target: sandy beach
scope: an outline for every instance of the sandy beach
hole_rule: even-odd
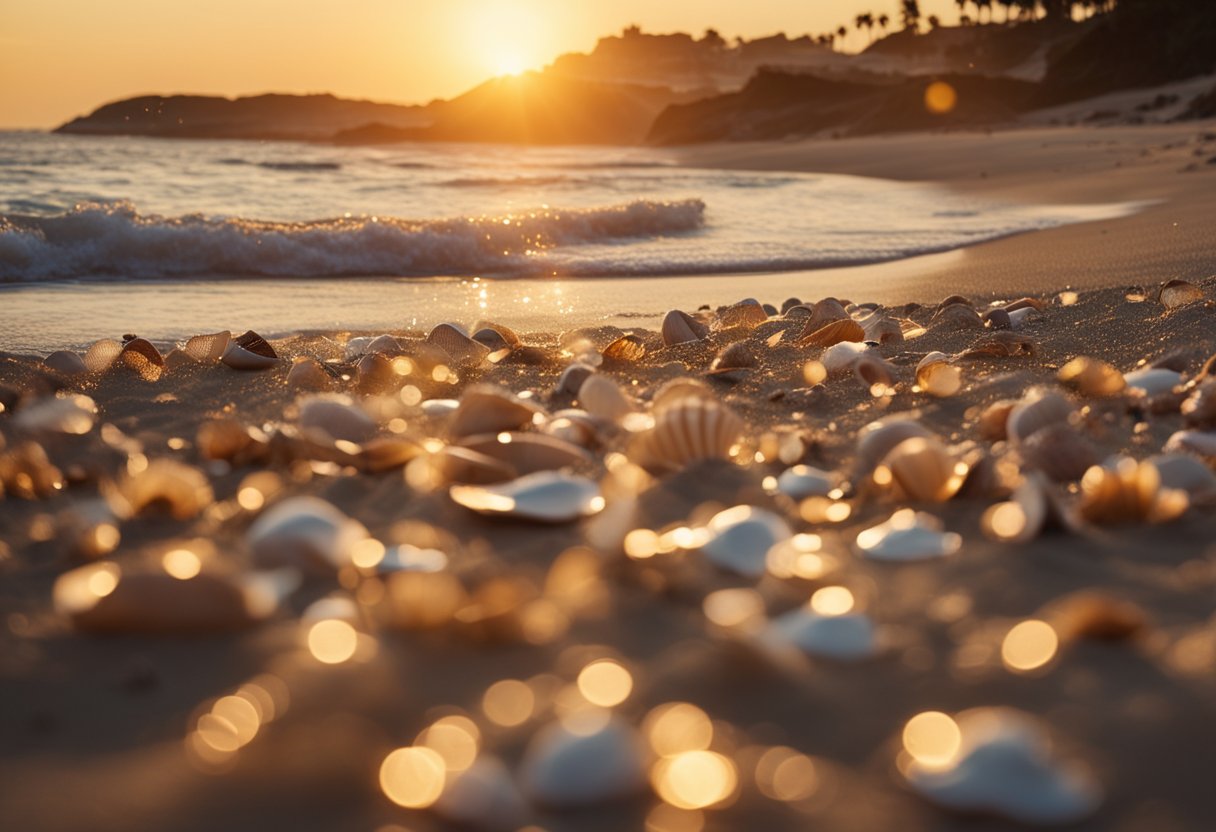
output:
[[[1046,779],[1078,760],[1089,786],[1069,829],[1205,830],[1216,813],[1207,782],[1216,766],[1216,565],[1211,408],[1216,330],[1216,125],[1203,122],[1144,127],[1050,128],[710,146],[670,151],[681,165],[748,170],[815,171],[937,183],[962,192],[1043,204],[1142,203],[1131,215],[1022,234],[953,252],[870,266],[768,275],[562,281],[572,309],[559,319],[522,297],[545,298],[552,281],[490,281],[491,305],[474,309],[475,287],[455,282],[413,293],[408,324],[355,302],[338,328],[269,339],[278,360],[262,371],[239,371],[213,359],[120,357],[101,371],[50,369],[31,350],[0,355],[0,466],[7,495],[0,503],[0,678],[0,817],[9,829],[353,829],[389,831],[460,828],[711,830],[794,828],[944,830],[1018,828],[1006,810],[951,811],[914,772],[923,764],[903,732],[916,714],[1001,706],[1023,711],[1055,741]],[[300,586],[250,621],[209,618],[187,635],[164,632],[176,611],[134,599],[116,633],[51,598],[58,577],[117,563],[119,580],[88,602],[102,608],[132,575],[164,576],[166,554],[183,549],[227,587],[268,566],[252,526],[275,506],[300,495],[323,498],[382,545],[442,551],[442,566],[390,569],[353,544],[333,547],[331,563],[313,572],[272,539]],[[559,791],[585,775],[611,798],[562,811],[531,774],[546,725],[598,711],[586,667],[610,659],[631,679],[610,723],[638,736],[629,760],[646,780],[611,791],[612,772],[570,770]],[[471,821],[444,803],[409,811],[386,798],[381,761],[454,714],[483,757],[503,760],[507,773]],[[548,524],[481,515],[454,501],[453,483],[509,479],[532,467],[565,469],[596,484],[602,499],[582,518]],[[680,752],[720,754],[681,810],[653,795],[671,787],[648,713],[671,702],[692,703],[712,720],[712,741]],[[707,556],[715,513],[740,504],[770,511],[817,565],[790,568],[748,536],[721,545],[753,564],[736,572]],[[692,461],[642,445],[637,434],[674,403],[740,420],[728,447]],[[867,552],[858,537],[906,506],[930,513],[961,538],[944,556],[888,563]],[[844,659],[777,639],[775,621],[809,609],[822,616],[859,615],[874,627],[874,643]],[[476,460],[440,463],[445,447],[462,444],[448,406],[423,407],[489,383],[507,392],[509,415],[489,418]],[[858,453],[862,429],[881,418],[914,421],[946,456],[924,468]],[[1153,457],[1180,448],[1189,479],[1115,485],[1116,496],[1094,497],[1104,460]],[[361,417],[312,434],[299,404],[317,393],[291,374],[304,357],[332,369],[309,382],[341,395]],[[434,325],[452,319],[470,327],[481,318],[513,329],[491,354],[457,345],[443,362],[423,340]],[[196,334],[274,320],[263,288],[234,285],[223,306],[198,315]],[[307,639],[325,597],[341,597],[360,640],[333,665]],[[1029,403],[1035,390],[1063,397],[1050,440],[1015,436],[998,403]],[[101,308],[98,337],[147,332],[162,357],[174,348],[146,327],[156,307],[124,311],[117,295]],[[796,463],[826,471],[832,488],[793,495],[776,489],[776,478]],[[505,679],[525,683],[530,704],[519,720],[502,716],[490,692]],[[563,370],[581,356],[616,393],[560,388]],[[193,472],[190,486],[139,484],[151,464],[166,458]],[[840,349],[863,339],[808,323],[872,325],[864,370]],[[1013,634],[1025,622],[1045,623],[1054,640],[1020,660]],[[695,315],[687,343],[665,343],[661,323],[672,308]],[[53,294],[17,289],[0,294],[27,321]],[[251,732],[216,711],[232,695],[256,702]],[[561,446],[516,454],[499,434],[556,437]],[[393,335],[383,359],[361,357],[356,335]],[[936,351],[947,369],[940,396],[917,370]],[[91,398],[69,414],[36,410],[58,392]],[[222,420],[250,428],[222,449],[204,426]],[[774,316],[735,303],[748,295],[779,308],[790,297],[806,305]],[[774,760],[801,767],[800,787],[781,786]],[[1037,781],[1002,801],[1016,809],[1049,787]],[[992,509],[1013,499],[1020,522],[993,526]],[[936,465],[961,481],[917,491]],[[686,377],[698,385],[663,401],[662,388]],[[1038,532],[1031,504],[1059,517]],[[448,784],[465,782],[445,745]],[[557,425],[562,409],[598,411]],[[1182,405],[1206,392],[1206,413]],[[830,296],[855,304],[833,317]],[[88,346],[67,336],[54,350]]]

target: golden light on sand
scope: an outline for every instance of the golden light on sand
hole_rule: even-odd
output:
[[[354,566],[364,569],[373,569],[383,561],[387,551],[385,545],[380,541],[374,538],[366,538],[352,545],[350,551],[350,559]]]
[[[237,496],[237,501],[240,506],[247,511],[256,511],[262,508],[265,502],[265,496],[259,489],[249,486],[240,489]]]
[[[760,594],[754,590],[745,588],[732,588],[712,592],[703,600],[702,607],[706,618],[717,626],[728,628],[744,627],[762,621],[765,615],[765,604]]]
[[[352,625],[344,621],[331,619],[317,622],[308,630],[307,641],[309,650],[318,661],[327,664],[340,664],[353,657],[358,646],[358,633]]]
[[[433,749],[421,747],[406,747],[396,749],[386,756],[380,767],[379,774],[380,787],[386,796],[396,804],[406,808],[419,809],[432,805],[440,796],[444,787],[446,770],[443,758]]]
[[[479,751],[480,731],[472,720],[463,716],[448,716],[440,719],[421,733],[416,740],[416,745],[434,750],[442,759],[447,772],[463,772],[473,764]]]
[[[513,679],[503,679],[490,686],[483,696],[482,709],[488,719],[497,725],[504,727],[515,727],[522,724],[531,718],[536,704],[535,694],[525,682]]]
[[[815,764],[811,758],[791,748],[785,747],[774,747],[765,752],[757,762],[755,773],[756,783],[761,792],[771,799],[787,802],[804,800],[812,796],[819,789],[819,777]]]
[[[927,711],[916,715],[907,722],[903,730],[902,739],[905,750],[920,765],[932,768],[940,768],[949,765],[958,753],[962,739],[961,732],[956,722],[947,714],[936,711]]]
[[[950,84],[939,81],[930,84],[926,89],[924,96],[924,103],[927,110],[935,114],[946,114],[952,111],[957,105],[957,92]]]
[[[180,580],[188,580],[197,576],[201,571],[202,564],[198,555],[188,549],[174,549],[164,554],[162,558],[162,567],[169,575]]]
[[[652,784],[659,795],[665,802],[682,809],[703,809],[722,802],[732,795],[738,783],[737,771],[732,761],[723,755],[707,750],[695,750],[660,759],[655,765],[651,774]]]
[[[91,573],[87,579],[86,586],[88,591],[97,598],[102,598],[111,594],[116,588],[121,574],[116,564],[106,564]]]
[[[579,691],[585,699],[595,705],[607,708],[616,706],[627,699],[633,688],[633,680],[629,671],[613,659],[603,659],[588,663],[579,674],[577,682]]]
[[[1054,629],[1044,621],[1032,619],[1018,624],[1009,631],[1002,643],[1001,652],[1003,662],[1008,669],[1017,672],[1026,672],[1035,670],[1047,664],[1054,658],[1059,646],[1059,639]]]
[[[660,756],[670,756],[686,752],[707,749],[713,740],[713,725],[707,714],[696,706],[689,703],[677,702],[658,706],[648,713],[643,723],[642,729],[653,751]]]

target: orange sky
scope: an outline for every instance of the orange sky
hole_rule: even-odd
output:
[[[332,92],[344,96],[412,103],[456,95],[488,77],[508,70],[539,68],[563,52],[590,50],[598,37],[637,22],[647,31],[702,31],[711,25],[727,37],[827,31],[867,10],[897,18],[898,0],[487,0],[209,0],[205,3],[171,0],[0,0],[0,127],[50,127],[103,103],[141,93],[191,92],[232,95],[265,92]],[[921,0],[922,11],[955,22],[958,13],[951,0]],[[847,45],[856,50],[865,38],[854,35]]]

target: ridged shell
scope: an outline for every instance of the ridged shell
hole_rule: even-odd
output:
[[[664,345],[669,346],[701,340],[708,334],[706,327],[691,316],[679,310],[670,310],[665,315],[662,322],[661,331]]]
[[[452,323],[441,323],[432,329],[425,341],[442,349],[456,366],[474,366],[481,363],[490,352],[486,347],[469,337],[463,329]]]
[[[579,388],[577,398],[579,405],[594,417],[615,423],[634,411],[634,407],[616,383],[606,376],[594,374],[587,377]]]
[[[1100,462],[1101,455],[1085,436],[1067,423],[1060,422],[1048,425],[1035,432],[1021,443],[1020,452],[1026,463],[1039,470],[1055,482],[1069,482],[1079,479],[1093,466]]]
[[[155,346],[145,339],[141,338],[132,338],[125,343],[115,363],[134,372],[146,381],[155,381],[160,378],[164,370],[164,359]]]
[[[111,339],[96,341],[84,355],[84,361],[90,373],[102,373],[109,369],[122,351],[123,347],[122,343]]]
[[[686,396],[672,402],[656,412],[654,427],[637,437],[631,455],[645,467],[657,470],[677,470],[692,462],[708,459],[727,459],[743,433],[744,423],[732,410],[714,399],[698,396]]]
[[[474,332],[483,334],[486,339],[490,338],[487,331],[495,332],[503,344],[512,349],[523,346],[522,338],[513,330],[504,325],[489,321],[480,320],[476,322],[473,327]],[[480,340],[475,333],[474,340]]]
[[[889,486],[901,497],[924,502],[940,502],[950,499],[959,489],[965,480],[967,468],[936,438],[914,437],[902,441],[886,454],[874,473],[875,482],[882,486]]]
[[[507,390],[491,385],[477,385],[466,389],[449,426],[449,434],[455,438],[481,434],[492,434],[524,428],[532,424],[536,416],[544,411],[538,405],[522,400]]]
[[[475,330],[472,336],[472,339],[483,345],[492,353],[496,353],[505,350],[510,351],[514,346],[497,329],[486,327]]]
[[[211,334],[199,335],[189,338],[182,349],[193,360],[200,363],[214,363],[219,361],[225,353],[232,339],[230,331],[226,330]]]
[[[1037,431],[1049,425],[1068,422],[1074,410],[1073,405],[1065,398],[1057,393],[1037,391],[1027,396],[1011,409],[1006,424],[1006,429],[1009,439],[1016,444],[1024,441]]]
[[[642,360],[647,355],[647,349],[641,338],[635,335],[625,335],[609,343],[602,351],[602,356],[604,360],[626,363],[635,363]]]
[[[495,485],[454,485],[449,490],[450,497],[459,504],[479,513],[547,523],[566,523],[597,513],[605,506],[598,485],[590,479],[555,471],[538,471],[514,480]]]
[[[861,325],[850,318],[830,322],[812,331],[808,325],[796,342],[798,346],[827,348],[842,342],[861,342],[865,340],[865,333]]]

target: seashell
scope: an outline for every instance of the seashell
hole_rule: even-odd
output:
[[[1029,309],[1040,312],[1046,311],[1047,305],[1044,301],[1034,298],[1024,297],[1020,299],[1006,304],[1003,307],[1007,312],[1012,313],[1025,309]]]
[[[97,407],[94,401],[87,396],[76,394],[69,394],[52,397],[44,397],[22,407],[13,417],[13,424],[23,431],[33,434],[57,434],[82,435],[88,433],[92,428],[96,419]]]
[[[356,336],[348,339],[344,346],[344,359],[347,361],[352,361],[365,354],[367,350],[368,345],[374,340],[372,336]]]
[[[589,479],[553,471],[539,471],[514,480],[496,485],[453,485],[449,490],[450,497],[460,505],[482,514],[551,523],[565,523],[598,513],[605,504],[598,485]]]
[[[839,615],[822,615],[805,606],[780,616],[771,622],[762,637],[768,643],[782,646],[789,645],[812,657],[844,661],[860,660],[875,655],[878,651],[878,639],[875,625],[868,615],[858,612],[851,612]]]
[[[368,537],[366,529],[330,503],[317,497],[292,497],[276,504],[261,514],[248,529],[247,540],[254,563],[261,568],[275,568],[288,567],[315,574],[331,574],[347,564],[352,546]]]
[[[559,378],[554,390],[555,395],[576,397],[582,384],[595,372],[595,368],[588,364],[581,362],[575,362],[566,367]]]
[[[1008,312],[1011,328],[1016,330],[1022,328],[1031,315],[1036,314],[1036,310],[1030,307],[1028,307]]]
[[[27,500],[44,499],[61,490],[65,484],[62,472],[51,462],[41,444],[31,441],[25,441],[0,454],[0,497],[7,496]]]
[[[376,424],[367,413],[347,396],[335,394],[320,394],[303,398],[300,402],[297,423],[303,432],[318,441],[331,443],[340,440],[358,443],[370,439],[377,431]]]
[[[819,355],[818,360],[830,377],[840,377],[852,373],[858,361],[867,352],[868,347],[862,343],[843,341],[827,348]]]
[[[1053,506],[1048,495],[1048,486],[1039,475],[1032,473],[1015,489],[1011,500],[993,505],[987,509],[981,519],[981,527],[988,536],[1001,541],[1017,543],[1026,543],[1038,537],[1053,514]]]
[[[380,473],[402,467],[424,453],[423,447],[414,441],[400,437],[391,436],[373,439],[363,444],[359,452],[360,470],[370,473]]]
[[[472,828],[496,832],[512,832],[525,826],[528,818],[528,808],[507,767],[498,757],[481,754],[464,772],[450,772],[442,793],[431,809],[446,820],[463,828]]]
[[[711,366],[712,371],[741,369],[755,367],[758,362],[756,357],[750,346],[744,341],[739,341],[727,347],[718,354]]]
[[[716,400],[716,396],[710,387],[698,379],[686,376],[680,376],[662,384],[652,397],[652,407],[657,411],[687,397],[698,397]]]
[[[748,298],[722,309],[717,314],[718,329],[726,329],[740,327],[753,328],[768,319],[768,314],[760,302],[753,298]]]
[[[917,385],[921,391],[936,397],[949,397],[955,395],[962,387],[961,371],[950,363],[949,357],[940,352],[930,352],[918,364],[916,370]]]
[[[359,392],[366,394],[380,394],[392,392],[400,389],[402,378],[395,370],[392,360],[384,354],[377,352],[370,352],[359,360],[356,366],[356,386]]]
[[[598,439],[598,433],[594,417],[582,410],[572,409],[558,412],[540,428],[546,434],[576,445],[586,448],[592,447]]]
[[[808,321],[802,334],[812,333],[831,322],[850,319],[850,316],[838,299],[828,297],[820,300],[811,307]]]
[[[734,447],[739,441],[744,429],[744,423],[732,410],[715,399],[695,395],[682,397],[668,403],[657,410],[653,427],[635,438],[630,454],[639,464],[654,471],[673,471],[700,460],[729,458]]]
[[[543,409],[534,403],[522,400],[505,389],[491,385],[476,385],[466,389],[448,427],[449,433],[454,438],[522,429],[534,423],[537,417],[543,413]]]
[[[1057,379],[1062,383],[1077,389],[1083,396],[1096,397],[1112,396],[1123,391],[1126,385],[1124,375],[1106,362],[1086,357],[1077,357],[1066,363],[1057,373]]]
[[[1073,405],[1064,397],[1054,392],[1032,391],[1010,410],[1006,424],[1006,431],[1010,440],[1015,444],[1025,441],[1034,433],[1049,425],[1068,422],[1074,411]]]
[[[465,331],[456,324],[442,323],[432,329],[425,341],[442,349],[456,366],[476,366],[484,360],[490,351],[485,346],[469,337]]]
[[[77,631],[98,633],[200,633],[240,629],[255,623],[262,611],[250,604],[246,589],[227,577],[204,572],[183,580],[162,572],[126,572],[113,562],[100,562],[75,569],[62,575],[56,581],[52,592],[55,609],[69,619]]]
[[[514,349],[523,346],[522,340],[518,334],[510,328],[504,325],[488,321],[481,320],[474,323],[473,329],[475,333],[486,333],[487,330],[495,332],[504,344],[509,348]],[[487,334],[483,337],[489,338],[492,337]],[[475,334],[473,339],[478,340]]]
[[[131,338],[125,342],[113,366],[118,365],[133,371],[146,381],[157,381],[164,372],[164,358],[153,344],[142,338]]]
[[[1167,453],[1176,453],[1187,454],[1198,457],[1209,465],[1216,467],[1216,431],[1185,430],[1176,432],[1169,437],[1163,449]]]
[[[187,341],[181,350],[194,361],[200,363],[214,363],[220,361],[226,352],[232,339],[229,331],[225,330],[216,333],[194,336]]]
[[[85,354],[83,360],[90,373],[102,373],[109,369],[122,351],[123,347],[122,343],[111,339],[106,339],[94,343]]]
[[[581,407],[593,416],[611,423],[616,423],[634,411],[634,407],[616,383],[606,376],[594,374],[587,377],[578,390],[577,400]]]
[[[966,478],[967,466],[959,461],[937,439],[929,437],[912,437],[902,441],[887,453],[880,464],[874,469],[873,478],[878,485],[894,488],[898,494],[912,500],[940,502],[950,499],[959,490]]]
[[[320,363],[310,357],[297,357],[287,375],[287,384],[292,387],[303,390],[323,392],[333,389],[334,380],[332,376],[326,372]]]
[[[1147,626],[1147,616],[1143,609],[1134,603],[1099,590],[1082,590],[1070,594],[1054,603],[1051,618],[1053,627],[1063,642],[1071,642],[1083,639],[1106,641],[1125,641],[1143,633]]]
[[[991,441],[1001,441],[1007,438],[1006,426],[1009,415],[1013,408],[1019,402],[1007,399],[995,402],[988,406],[982,411],[978,421],[978,427],[981,438]]]
[[[609,343],[602,351],[602,357],[606,360],[624,363],[635,363],[640,361],[647,355],[647,349],[641,338],[635,335],[625,335]]]
[[[1209,379],[1195,387],[1192,393],[1182,404],[1180,409],[1185,423],[1189,426],[1200,428],[1216,428],[1216,379]]]
[[[255,333],[250,331],[229,343],[221,359],[222,363],[234,369],[252,371],[269,369],[277,365],[278,358],[274,351],[267,342]]]
[[[876,342],[882,344],[901,344],[905,339],[903,328],[899,322],[878,312],[875,312],[858,321],[864,332],[864,340]]]
[[[425,416],[429,418],[443,418],[452,415],[459,407],[460,401],[453,399],[429,399],[420,403],[420,408]]]
[[[400,355],[403,350],[401,342],[394,336],[387,334],[382,334],[373,338],[364,346],[363,351],[364,355],[372,355],[393,356]]]
[[[1070,482],[1081,478],[1087,470],[1101,460],[1100,454],[1084,435],[1065,422],[1056,422],[1036,431],[1020,444],[1021,455],[1027,463],[1057,482]]]
[[[558,808],[588,806],[622,799],[641,793],[646,787],[643,746],[633,728],[617,717],[608,717],[602,726],[577,724],[601,718],[599,714],[575,714],[566,722],[554,722],[538,731],[526,749],[520,767],[520,780],[525,793],[537,803]]]
[[[1211,469],[1196,457],[1178,453],[1158,455],[1146,460],[1157,469],[1162,488],[1179,490],[1187,493],[1192,503],[1208,504],[1216,500],[1216,476]]]
[[[1187,281],[1178,279],[1172,279],[1162,284],[1158,293],[1158,300],[1169,310],[1204,300],[1204,293],[1199,287]]]
[[[902,770],[910,786],[927,799],[946,808],[964,813],[991,812],[1026,824],[1060,824],[1078,821],[1092,814],[1101,802],[1100,789],[1088,771],[1073,764],[1062,764],[1053,757],[1053,747],[1046,729],[1030,715],[1008,708],[981,708],[962,712],[955,720],[960,743],[948,760],[913,758]]]
[[[1036,348],[1033,340],[1026,336],[1013,332],[997,331],[983,337],[957,357],[969,359],[997,357],[1031,357],[1035,355]]]
[[[998,330],[1009,330],[1014,328],[1010,313],[1006,309],[998,307],[987,311],[982,315],[982,319],[991,329]]]
[[[859,355],[853,366],[853,373],[866,387],[872,390],[877,386],[885,388],[892,388],[896,382],[896,371],[894,367],[879,356],[868,352]]]
[[[865,340],[865,333],[861,325],[850,318],[846,318],[830,322],[817,329],[812,330],[809,325],[795,342],[797,346],[826,348],[842,342],[861,342]]]
[[[923,560],[948,556],[961,549],[962,539],[959,534],[941,532],[941,522],[931,515],[909,509],[897,510],[886,522],[861,531],[857,537],[857,547],[871,559],[896,562]]]
[[[772,512],[747,505],[738,505],[715,514],[705,528],[709,537],[699,549],[710,562],[723,569],[746,577],[759,578],[765,573],[767,553],[773,546],[790,538],[792,532],[785,520]]]
[[[838,487],[835,474],[806,465],[794,465],[777,477],[776,487],[779,492],[795,500],[800,500],[814,496],[827,496]]]
[[[446,446],[431,457],[430,462],[433,468],[445,482],[468,484],[492,484],[515,479],[520,474],[513,466],[496,458],[458,446]]]
[[[510,351],[514,346],[496,329],[486,327],[479,329],[472,334],[472,339],[485,346],[490,353],[495,353],[505,350]]]
[[[269,343],[257,333],[251,330],[247,330],[244,334],[233,339],[232,343],[240,347],[250,353],[267,358],[278,358],[277,353]]]
[[[83,358],[78,354],[67,351],[56,351],[47,356],[43,361],[44,365],[50,369],[62,373],[75,375],[88,372],[88,368]]]
[[[955,303],[940,308],[932,317],[930,321],[930,329],[960,330],[967,329],[984,329],[984,323],[979,314],[969,304]]]
[[[782,302],[780,309],[780,314],[785,315],[792,307],[802,306],[802,301],[796,297],[791,297]]]
[[[951,306],[960,305],[970,307],[971,303],[968,299],[960,295],[955,294],[947,297],[940,302],[935,309],[935,314]]]
[[[545,470],[553,470],[580,464],[589,464],[593,458],[582,448],[552,436],[536,433],[504,432],[495,435],[484,434],[464,438],[458,443],[463,447],[492,457],[510,465],[522,475]]]
[[[868,478],[872,472],[891,451],[905,440],[916,437],[933,438],[932,434],[918,422],[907,419],[892,419],[868,424],[859,431],[857,450],[855,461],[855,481]]]
[[[709,333],[704,325],[694,318],[679,310],[670,310],[664,316],[661,327],[662,338],[665,346],[671,346],[703,339]]]
[[[1089,522],[1102,525],[1145,521],[1154,523],[1165,522],[1175,519],[1185,512],[1189,504],[1186,492],[1162,487],[1159,473],[1152,463],[1138,461],[1128,457],[1119,457],[1101,466],[1091,467],[1081,479],[1080,500],[1078,508],[1081,517]]]
[[[149,509],[163,507],[177,520],[187,520],[203,512],[213,501],[213,492],[209,482],[203,472],[192,466],[167,458],[150,460],[146,468],[134,474],[125,471],[118,483],[117,494],[125,504],[123,514],[138,515]]]
[[[224,417],[207,421],[200,425],[196,439],[196,446],[201,457],[208,460],[220,460],[232,462],[243,461],[249,458],[250,452],[256,449],[265,449],[265,439],[233,417]]]

